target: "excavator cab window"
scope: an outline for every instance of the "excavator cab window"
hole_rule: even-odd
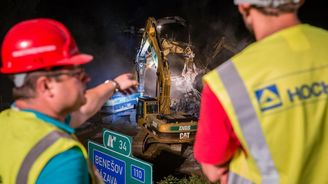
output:
[[[151,97],[145,96],[139,98],[137,106],[137,114],[136,112],[137,119],[142,118],[144,118],[145,115],[150,114],[157,114],[159,110],[158,105],[158,103],[156,99]]]
[[[137,106],[137,111],[136,116],[137,114],[137,121],[139,118],[143,118],[144,116],[144,112],[142,111],[144,111],[143,107],[144,105],[144,101],[140,100],[139,99]]]
[[[158,106],[157,102],[148,102],[147,105],[146,109],[147,107],[147,113],[149,114],[153,114],[158,113]]]

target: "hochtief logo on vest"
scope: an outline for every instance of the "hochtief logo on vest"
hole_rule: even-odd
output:
[[[256,97],[259,104],[262,112],[268,110],[282,106],[282,100],[281,100],[279,92],[275,84],[274,84],[258,90],[255,91],[255,93]]]

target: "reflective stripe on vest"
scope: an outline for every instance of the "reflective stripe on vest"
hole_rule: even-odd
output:
[[[30,151],[27,155],[24,160],[17,176],[17,184],[26,184],[28,179],[28,175],[34,163],[43,152],[52,145],[59,139],[64,137],[67,138],[71,138],[68,134],[58,131],[52,131],[46,136],[37,143]]]
[[[256,164],[260,171],[262,179],[262,183],[270,184],[279,183],[279,176],[273,161],[267,144],[264,137],[260,123],[247,92],[245,85],[234,65],[230,60],[220,67],[219,66],[216,70],[221,79],[224,86],[230,98],[240,126],[242,132],[245,138],[247,144],[254,159]]]
[[[235,173],[230,171],[229,174],[228,180],[228,184],[251,184],[254,183],[241,176]]]

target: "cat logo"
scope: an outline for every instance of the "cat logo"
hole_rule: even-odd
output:
[[[271,85],[266,87],[255,91],[255,94],[261,110],[262,112],[268,110],[282,106],[282,102],[277,88],[276,85]]]

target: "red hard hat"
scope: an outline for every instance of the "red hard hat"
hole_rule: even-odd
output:
[[[5,36],[2,46],[2,65],[1,72],[7,74],[23,73],[40,69],[46,69],[57,66],[76,65],[84,64],[89,62],[94,58],[90,55],[79,53],[78,48],[73,38],[66,27],[59,22],[51,19],[39,18],[41,19],[35,19],[24,21],[13,26]]]

